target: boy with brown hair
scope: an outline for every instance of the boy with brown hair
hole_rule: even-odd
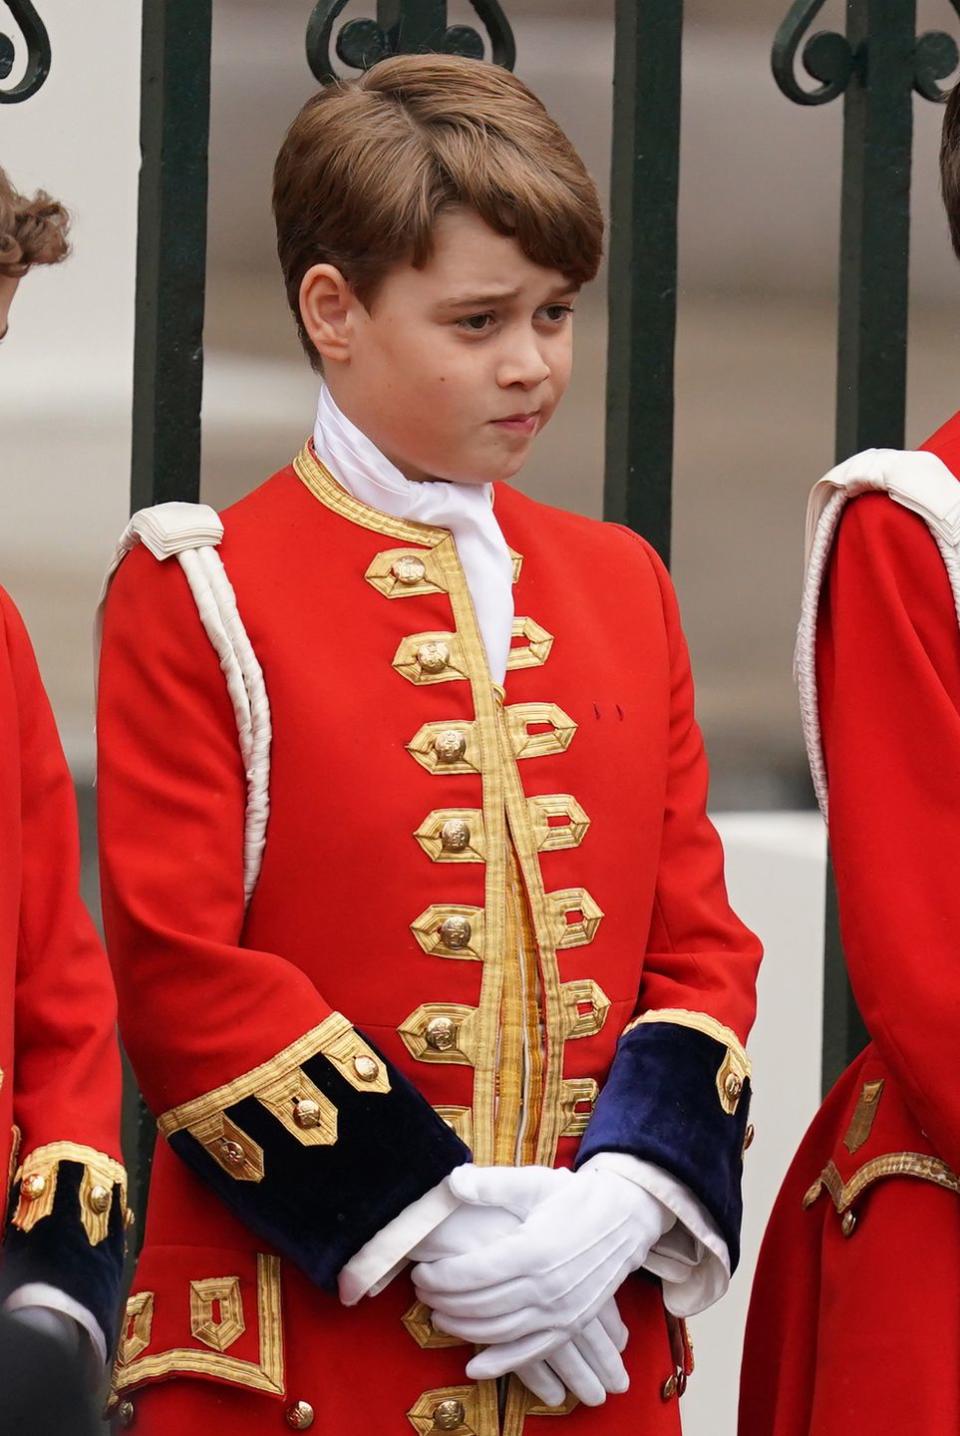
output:
[[[276,163],[275,216],[288,297],[310,360],[324,375],[313,436],[292,464],[220,517],[201,506],[165,505],[133,518],[106,604],[99,716],[104,903],[128,1048],[161,1128],[145,1241],[116,1374],[125,1410],[147,1434],[218,1417],[240,1430],[307,1429],[518,1436],[538,1414],[566,1414],[571,1431],[678,1431],[677,1395],[690,1366],[678,1319],[716,1300],[737,1260],[740,1166],[749,1097],[748,1032],[759,947],[727,907],[719,843],[705,816],[706,769],[675,598],[662,564],[636,535],[537,504],[509,486],[569,382],[575,297],[600,264],[602,222],[594,188],[574,150],[538,100],[510,73],[479,62],[425,56],[393,59],[315,96],[292,124]]]

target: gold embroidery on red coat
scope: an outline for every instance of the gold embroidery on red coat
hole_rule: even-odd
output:
[[[414,685],[426,685],[461,680],[469,677],[469,668],[459,636],[454,632],[430,631],[406,636],[399,644],[392,662],[393,668]]]
[[[239,1277],[230,1276],[190,1281],[190,1309],[191,1329],[192,1335],[216,1352],[224,1352],[239,1339],[245,1329],[240,1281]]]
[[[429,595],[446,591],[441,575],[430,549],[391,549],[377,554],[366,570],[364,577],[376,590],[386,597],[392,599]]]
[[[474,1065],[476,1052],[478,1009],[461,1004],[445,1003],[425,1003],[415,1009],[397,1030],[410,1054],[419,1061],[460,1065]]]
[[[118,1347],[117,1361],[121,1364],[128,1365],[140,1355],[150,1345],[154,1310],[154,1293],[150,1291],[141,1291],[129,1297],[126,1304],[124,1320]]]
[[[420,1436],[435,1436],[439,1432],[453,1433],[457,1436],[498,1436],[499,1424],[497,1417],[496,1382],[482,1382],[477,1384],[439,1388],[424,1392],[407,1414],[409,1422]]]
[[[434,810],[428,814],[414,834],[418,843],[432,861],[440,863],[481,863],[485,861],[485,838],[482,809],[446,808]]]
[[[427,908],[411,924],[411,930],[422,949],[430,955],[458,959],[482,960],[484,953],[484,910],[470,905],[452,904],[435,904]]]
[[[114,1369],[113,1389],[119,1391],[172,1374],[209,1376],[251,1389],[280,1395],[284,1394],[284,1360],[281,1306],[280,1260],[273,1255],[257,1254],[257,1309],[259,1344],[259,1360],[255,1362],[225,1355],[218,1351],[185,1347],[173,1348],[124,1362],[122,1347]],[[128,1315],[137,1297],[133,1296],[128,1303]],[[211,1279],[220,1283],[222,1278]]]
[[[831,1160],[804,1195],[802,1203],[805,1208],[813,1206],[825,1189],[828,1193],[838,1214],[843,1216],[865,1191],[876,1182],[887,1178],[903,1176],[926,1181],[954,1194],[960,1194],[960,1177],[940,1159],[927,1154],[911,1152],[888,1153],[862,1164],[848,1180],[844,1181],[835,1163]]]
[[[482,760],[475,724],[458,720],[425,723],[406,746],[412,757],[431,774],[481,774]]]
[[[404,1326],[417,1345],[423,1349],[439,1349],[467,1345],[462,1339],[437,1330],[433,1325],[431,1310],[423,1303],[418,1301],[411,1306],[401,1319]]]
[[[545,901],[553,930],[554,944],[558,951],[591,943],[604,916],[604,912],[584,888],[571,888],[545,893]]]
[[[884,1085],[884,1078],[874,1081],[864,1083],[862,1087],[844,1139],[844,1144],[851,1155],[860,1149],[869,1138],[877,1112]]]
[[[590,819],[578,801],[572,795],[557,794],[532,797],[528,799],[532,824],[538,840],[538,848],[541,853],[572,848],[581,845],[590,825]]]
[[[523,641],[509,650],[506,667],[510,671],[543,665],[549,656],[554,642],[554,636],[530,617],[519,617],[514,620],[512,628],[512,638]]]
[[[555,703],[525,703],[509,705],[504,709],[504,717],[514,758],[518,760],[554,755],[566,751],[575,736],[578,725]]]
[[[560,1135],[564,1137],[577,1137],[583,1134],[592,1116],[599,1093],[599,1084],[593,1079],[587,1078],[567,1079],[563,1081],[561,1104],[564,1122]]]

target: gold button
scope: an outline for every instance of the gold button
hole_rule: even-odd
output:
[[[460,915],[449,915],[441,924],[438,931],[443,944],[449,948],[456,950],[465,948],[469,945],[472,932],[471,924],[466,918]]]
[[[671,1374],[662,1385],[661,1392],[661,1396],[664,1401],[670,1400],[677,1394],[678,1386],[677,1375]]]
[[[304,1129],[311,1129],[319,1126],[321,1119],[321,1108],[318,1102],[309,1098],[304,1098],[296,1101],[294,1111],[294,1119],[297,1125]]]
[[[245,1161],[244,1149],[240,1143],[224,1138],[219,1143],[223,1157],[231,1166],[242,1166]]]
[[[822,1191],[822,1184],[820,1180],[816,1180],[807,1190],[802,1200],[802,1206],[806,1209],[812,1206],[818,1199]]]
[[[47,1186],[47,1178],[40,1174],[34,1174],[25,1178],[22,1183],[22,1193],[30,1200],[36,1200],[44,1194]]]
[[[380,1071],[379,1064],[369,1055],[361,1054],[354,1057],[353,1064],[356,1075],[364,1082],[373,1082],[378,1076]]]
[[[440,830],[440,835],[442,850],[450,852],[461,852],[469,847],[471,834],[469,825],[461,819],[450,819],[443,824]]]
[[[116,1413],[118,1422],[122,1427],[127,1428],[131,1426],[134,1420],[135,1410],[133,1402],[128,1399],[120,1402]]]
[[[435,1016],[428,1023],[425,1029],[425,1037],[427,1046],[436,1051],[443,1052],[447,1051],[455,1046],[457,1035],[457,1026],[451,1018],[443,1016]]]
[[[857,1224],[857,1219],[855,1215],[852,1211],[847,1211],[842,1218],[841,1229],[844,1236],[848,1238],[853,1234]]]
[[[755,1129],[753,1124],[748,1124],[744,1135],[743,1150],[745,1152],[752,1146],[755,1135]]]
[[[101,1214],[107,1211],[111,1204],[112,1196],[111,1191],[98,1183],[91,1188],[88,1199],[89,1205],[95,1213]]]
[[[134,1210],[128,1207],[124,1214],[124,1224],[127,1229],[130,1229],[134,1227],[136,1222],[136,1216]]]
[[[404,556],[397,560],[392,567],[393,575],[400,584],[407,586],[415,585],[423,580],[426,575],[426,567],[421,559],[411,556]]]
[[[292,1429],[305,1430],[312,1426],[315,1418],[314,1410],[311,1404],[305,1401],[297,1401],[285,1411],[285,1418],[287,1423]]]
[[[434,749],[439,761],[445,763],[459,762],[464,756],[467,744],[466,735],[459,729],[448,729],[439,733],[434,740]]]
[[[741,1078],[735,1073],[731,1072],[726,1077],[724,1083],[724,1090],[728,1098],[732,1101],[738,1099],[741,1094],[743,1086]]]
[[[434,1428],[443,1431],[454,1431],[464,1424],[465,1410],[461,1401],[454,1399],[445,1399],[437,1404],[432,1413]]]
[[[446,643],[439,641],[432,641],[422,645],[417,652],[417,662],[422,670],[431,674],[441,672],[448,666],[450,651]]]

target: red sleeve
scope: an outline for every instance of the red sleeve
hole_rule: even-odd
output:
[[[830,837],[838,889],[842,935],[853,988],[870,1034],[897,1077],[916,1118],[950,1166],[960,1169],[960,1090],[953,1078],[960,1035],[960,961],[957,954],[960,920],[960,636],[954,602],[943,561],[924,521],[882,495],[868,495],[851,502],[841,522],[820,609],[817,661],[821,719],[829,786]]]
[[[159,562],[142,548],[126,557],[112,584],[105,615],[98,710],[100,843],[105,927],[117,981],[123,1039],[146,1098],[171,1146],[249,1226],[294,1260],[317,1284],[332,1286],[342,1265],[389,1221],[467,1158],[468,1151],[421,1094],[328,1004],[310,976],[283,954],[244,945],[243,842],[246,788],[236,723],[224,677],[178,561]]]
[[[115,1028],[116,1004],[108,966],[92,923],[79,895],[79,848],[74,790],[29,640],[12,602],[3,594],[0,604],[18,707],[21,766],[23,870],[16,987],[14,1116],[22,1134],[22,1154],[54,1142],[73,1141],[119,1159],[120,1067]]]
[[[671,693],[667,780],[656,894],[640,996],[640,1010],[671,1008],[690,1009],[708,1014],[745,1041],[755,1019],[755,983],[762,950],[758,940],[731,910],[725,885],[723,852],[719,838],[707,815],[709,773],[702,735],[696,720],[693,678],[675,592],[666,568],[651,549],[650,554],[660,584],[671,665]]]
[[[92,1313],[111,1345],[121,1286],[126,1208],[126,1177],[120,1158],[121,1081],[114,993],[106,958],[79,895],[79,846],[73,786],[27,634],[11,600],[0,591],[0,621],[15,699],[16,731],[3,737],[19,747],[21,811],[21,887],[15,988],[13,1087],[13,1117],[21,1132],[20,1165],[13,1188],[11,1221],[4,1235],[0,1276],[0,1299],[23,1284],[38,1282],[58,1287]]]

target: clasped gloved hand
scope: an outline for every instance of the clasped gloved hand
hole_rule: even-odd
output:
[[[516,1232],[538,1204],[565,1188],[574,1179],[571,1172],[540,1167],[519,1168],[501,1167],[482,1170],[496,1175],[496,1202],[461,1197],[461,1205],[409,1252],[411,1260],[418,1262],[417,1273],[467,1254],[496,1249],[500,1239]],[[585,1405],[599,1405],[609,1392],[625,1391],[629,1382],[620,1356],[629,1336],[612,1298],[589,1325],[574,1337],[554,1343],[548,1361],[537,1355],[499,1363],[496,1376],[512,1371],[546,1406],[562,1406],[568,1388]],[[471,1183],[464,1177],[464,1191],[474,1192]],[[458,1174],[478,1170],[471,1167],[458,1169]],[[491,1188],[485,1185],[485,1195],[492,1196]]]
[[[520,1215],[526,1192],[539,1194],[515,1229],[479,1250],[417,1266],[412,1275],[419,1299],[432,1309],[434,1325],[444,1332],[487,1347],[465,1368],[472,1380],[489,1379],[538,1361],[547,1361],[556,1371],[559,1348],[577,1373],[588,1367],[599,1377],[598,1366],[614,1380],[601,1391],[626,1390],[627,1376],[619,1357],[622,1323],[609,1320],[609,1303],[626,1276],[643,1265],[652,1247],[675,1222],[674,1215],[640,1186],[615,1171],[586,1168],[556,1184],[546,1197],[539,1174],[545,1169],[464,1166],[451,1173],[450,1188],[463,1204],[502,1208]]]

